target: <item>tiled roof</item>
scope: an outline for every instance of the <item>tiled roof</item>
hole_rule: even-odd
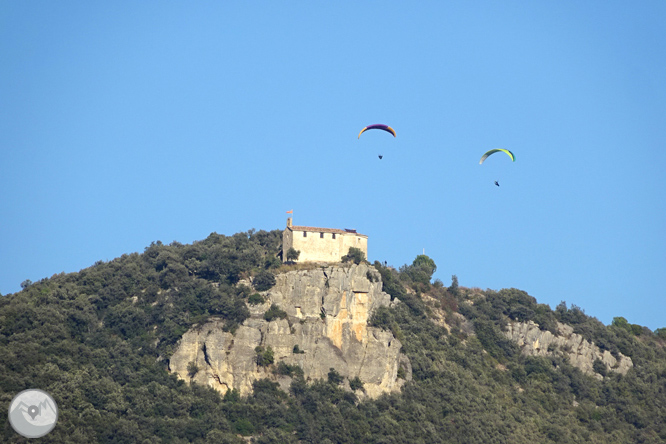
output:
[[[365,236],[365,235],[358,233],[354,230],[337,229],[327,228],[314,227],[302,226],[292,226],[287,228],[289,228],[293,231],[299,231],[314,232],[325,233],[348,234],[353,234],[361,236]]]

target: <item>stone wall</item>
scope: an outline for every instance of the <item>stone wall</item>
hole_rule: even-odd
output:
[[[287,228],[283,233],[283,261],[286,261],[286,252],[291,248],[300,251],[298,262],[340,262],[342,257],[348,253],[350,247],[358,248],[364,252],[366,259],[368,254],[367,247],[368,237],[363,234],[339,232],[335,233],[327,232],[305,231]]]

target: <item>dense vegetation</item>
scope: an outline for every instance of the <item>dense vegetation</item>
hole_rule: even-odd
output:
[[[55,397],[60,411],[58,424],[43,442],[174,443],[240,443],[249,435],[258,443],[280,442],[339,443],[418,443],[583,442],[614,443],[666,441],[666,330],[654,332],[617,317],[609,327],[586,315],[581,308],[562,303],[553,310],[520,290],[483,291],[459,286],[455,275],[448,289],[441,281],[430,282],[436,265],[425,255],[397,270],[374,263],[382,276],[384,291],[403,303],[377,311],[371,323],[394,332],[411,362],[413,379],[404,386],[402,393],[363,401],[363,383],[358,377],[349,382],[354,392],[344,391],[343,377],[332,368],[327,380],[305,381],[299,367],[273,364],[271,350],[257,350],[257,362],[294,378],[288,394],[268,379],[255,382],[254,393],[243,400],[234,390],[222,397],[212,389],[180,381],[166,370],[175,343],[187,329],[213,315],[226,321],[226,329],[233,332],[249,315],[247,303],[260,303],[260,295],[241,283],[248,279],[261,288],[271,287],[282,266],[279,258],[281,232],[252,231],[227,237],[215,234],[191,245],[153,243],[141,254],[132,254],[73,273],[57,275],[36,283],[25,282],[23,291],[0,298],[0,398],[6,409],[15,394],[27,388],[41,388]],[[536,321],[542,329],[555,330],[558,321],[568,323],[579,333],[605,350],[630,356],[636,366],[624,377],[611,372],[601,381],[585,375],[559,357],[539,358],[521,356],[516,346],[501,334],[507,319]],[[27,443],[5,422],[0,441]],[[279,307],[272,307],[267,317],[282,317]]]

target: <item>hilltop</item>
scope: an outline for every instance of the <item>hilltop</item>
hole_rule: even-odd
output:
[[[519,289],[485,290],[461,286],[454,275],[449,286],[440,281],[430,282],[436,266],[426,255],[397,268],[380,264],[281,264],[281,231],[250,231],[229,236],[214,234],[190,245],[153,243],[142,253],[127,254],[108,262],[99,262],[77,273],[61,274],[25,285],[24,290],[0,298],[0,397],[6,407],[15,394],[27,388],[42,388],[58,400],[59,423],[49,436],[52,442],[240,443],[245,442],[355,442],[382,443],[597,442],[666,442],[666,329],[652,331],[617,317],[608,327],[579,308],[563,302],[553,309]],[[218,392],[202,378],[207,351],[179,372],[170,367],[185,338],[213,323],[230,344],[253,324],[262,333],[276,325],[276,331],[296,337],[305,326],[334,326],[337,318],[342,332],[372,331],[399,349],[400,364],[394,367],[397,388],[370,397],[371,383],[335,367],[307,375],[299,360],[306,347],[285,340],[282,351],[256,349],[250,363],[261,368],[242,390],[232,387]],[[337,266],[342,274],[365,269],[348,288],[363,294],[362,284],[382,303],[374,304],[362,324],[351,313],[347,325],[342,320],[342,298],[332,305],[325,300],[299,312],[284,302],[293,299],[287,275],[295,273],[309,283],[312,276],[331,272]],[[22,442],[6,422],[2,435],[4,442]],[[311,284],[328,295],[327,280]],[[327,340],[338,341],[332,329]],[[290,356],[281,366],[278,356]]]

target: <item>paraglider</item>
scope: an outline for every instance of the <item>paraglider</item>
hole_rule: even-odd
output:
[[[390,126],[382,124],[374,124],[365,127],[361,130],[358,136],[359,140],[361,135],[361,134],[368,130],[373,129],[378,129],[391,133],[395,138],[396,136],[396,132]]]
[[[515,162],[515,158],[514,154],[510,151],[505,149],[492,149],[483,154],[483,155],[480,160],[479,164],[483,164],[486,159],[491,155],[498,152],[503,152],[507,154],[511,159],[514,163]],[[500,187],[498,180],[494,181],[495,186]]]
[[[514,154],[510,151],[505,149],[494,149],[487,151],[482,157],[479,163],[479,164],[483,164],[484,161],[491,155],[497,152],[502,152],[506,153],[515,163],[515,158]]]
[[[359,140],[361,135],[361,134],[368,130],[373,129],[379,129],[388,132],[394,136],[395,138],[396,136],[396,132],[390,126],[382,124],[372,124],[374,125],[369,125],[363,128],[360,132],[358,136]],[[380,160],[384,157],[380,153],[378,156]]]

